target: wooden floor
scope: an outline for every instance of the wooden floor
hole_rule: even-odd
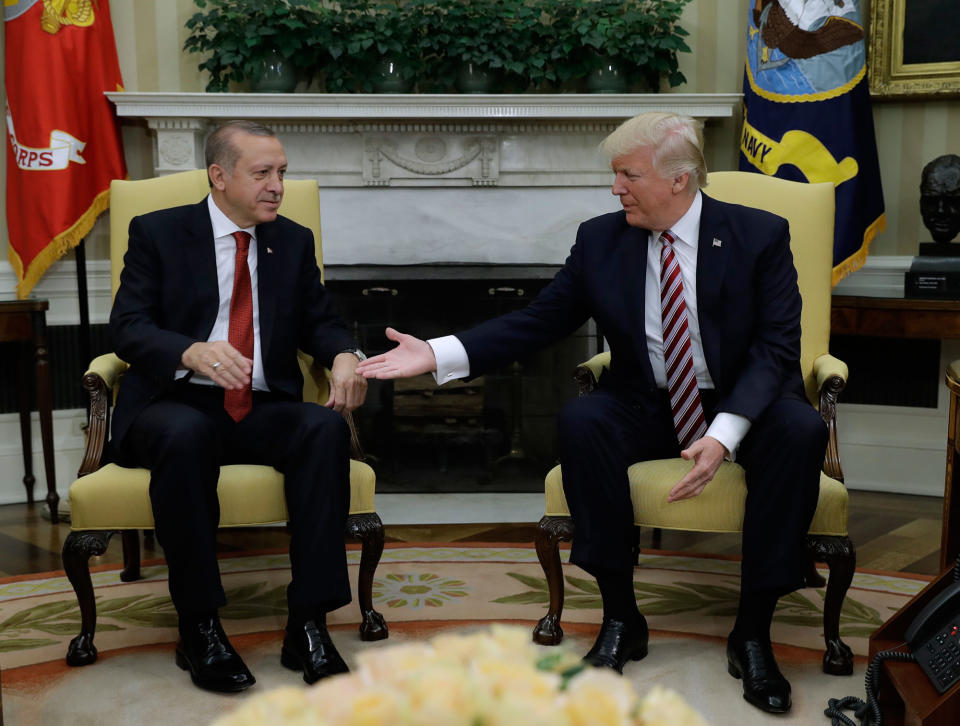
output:
[[[856,548],[858,567],[872,569],[934,575],[938,573],[942,498],[850,491],[849,535]],[[41,515],[43,505],[0,505],[0,577],[61,570],[60,551],[70,526],[65,524],[53,525]],[[386,526],[387,542],[495,542],[529,544],[533,541],[534,523],[482,525]],[[739,536],[664,531],[659,548],[666,550],[739,554]],[[287,544],[287,534],[279,527],[221,531],[218,542],[224,552],[284,548]],[[119,537],[112,539],[108,552],[92,565],[120,562],[121,557]],[[143,559],[163,557],[151,540],[145,543]],[[641,547],[652,548],[652,532],[643,531]]]

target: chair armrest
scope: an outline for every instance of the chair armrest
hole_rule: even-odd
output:
[[[844,362],[828,354],[823,354],[813,361],[813,371],[816,377],[818,390],[822,390],[829,379],[836,377],[842,380],[841,389],[845,386],[848,375],[848,367]]]
[[[828,354],[824,354],[816,359],[812,365],[816,376],[819,393],[819,412],[827,425],[829,435],[823,470],[829,476],[843,483],[844,479],[839,457],[839,451],[836,426],[836,407],[839,394],[845,386],[848,375],[847,365],[842,361]]]
[[[82,380],[82,386],[89,394],[89,417],[86,435],[86,446],[78,473],[78,478],[99,469],[104,449],[109,433],[109,409],[114,390],[124,372],[128,369],[129,365],[114,354],[110,353],[99,356],[92,361]]]
[[[611,355],[609,351],[605,351],[597,354],[588,360],[578,365],[574,372],[574,377],[577,381],[579,386],[579,392],[581,396],[590,392],[595,388],[604,369],[610,367]]]
[[[119,382],[120,377],[124,374],[129,367],[129,364],[122,360],[113,353],[108,353],[95,358],[90,364],[84,376],[92,373],[98,375],[104,382],[108,389],[112,390]]]

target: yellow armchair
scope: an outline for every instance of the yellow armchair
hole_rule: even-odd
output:
[[[811,560],[806,584],[819,587],[827,584],[824,607],[824,672],[839,675],[852,673],[853,655],[839,635],[840,610],[856,566],[855,548],[847,535],[848,499],[838,455],[836,431],[836,400],[847,379],[847,366],[828,354],[834,217],[834,190],[831,184],[802,184],[746,172],[717,172],[709,175],[705,192],[718,200],[762,208],[789,219],[791,243],[802,300],[801,365],[808,397],[829,427],[829,441],[821,476],[818,506],[805,543]],[[628,469],[635,526],[652,528],[737,533],[742,531],[746,490],[743,469],[736,463],[724,462],[711,483],[697,498],[667,504],[667,493],[692,465],[680,458],[636,463]],[[557,466],[547,474],[545,515],[536,529],[536,549],[547,580],[550,597],[548,612],[534,628],[534,641],[549,645],[559,643],[564,635],[559,623],[565,594],[558,549],[559,542],[571,540],[574,528],[563,492],[561,467]],[[610,362],[610,353],[602,353],[580,365],[575,373],[582,396],[591,391]],[[815,571],[814,562],[825,562],[830,570],[827,582]]]
[[[140,531],[154,528],[148,489],[150,472],[142,468],[125,468],[102,460],[109,433],[109,410],[119,382],[128,365],[113,353],[96,357],[83,377],[83,385],[90,395],[90,415],[85,453],[76,479],[70,487],[71,530],[61,550],[64,569],[77,595],[81,613],[81,631],[69,644],[66,660],[69,665],[85,665],[95,661],[98,653],[93,643],[97,614],[89,568],[89,557],[103,554],[114,532],[122,533],[124,567],[119,576],[124,582],[140,578]],[[352,440],[350,470],[350,506],[345,535],[363,542],[357,595],[362,616],[359,632],[363,640],[378,640],[388,637],[387,623],[372,605],[372,581],[384,547],[382,522],[374,509],[375,474],[363,459],[352,418],[348,416]],[[208,192],[206,170],[196,170],[143,181],[114,181],[111,185],[111,262],[112,292],[116,294],[128,240],[128,225],[133,216],[159,209],[201,201]],[[220,527],[238,527],[287,522],[288,516],[284,497],[283,476],[272,467],[255,465],[222,466],[218,486],[221,514]],[[287,180],[280,213],[310,228],[314,233],[317,263],[322,267],[318,187],[314,180]],[[327,372],[314,365],[311,358],[301,352],[299,361],[304,377],[304,400],[323,404],[328,398]]]

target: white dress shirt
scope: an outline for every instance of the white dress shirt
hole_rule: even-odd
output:
[[[218,279],[219,301],[217,316],[207,342],[222,340],[227,342],[229,335],[229,313],[234,281],[236,248],[236,241],[233,232],[242,230],[218,208],[210,194],[207,201],[213,231]],[[251,284],[253,309],[254,345],[252,380],[253,390],[268,391],[263,370],[259,316],[256,230],[255,226],[241,229],[251,235],[247,258]],[[213,381],[200,373],[194,373],[189,382],[204,385],[218,385]],[[176,379],[185,376],[189,371],[181,370],[176,372]]]
[[[714,388],[705,360],[697,313],[696,284],[697,249],[703,197],[698,190],[688,211],[670,228],[676,239],[674,250],[683,281],[685,302],[688,310],[688,322],[695,373],[700,388],[710,389]],[[661,248],[660,235],[663,230],[650,231],[648,242],[645,294],[645,331],[649,356],[657,386],[666,390],[667,382],[663,352],[663,338],[660,294]],[[469,360],[465,349],[459,339],[452,335],[428,340],[437,361],[436,381],[440,384],[469,375]],[[711,423],[706,434],[724,444],[732,460],[737,448],[750,428],[750,420],[742,416],[726,412],[719,412]]]

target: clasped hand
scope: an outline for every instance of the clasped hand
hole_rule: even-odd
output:
[[[254,361],[245,357],[228,342],[222,341],[203,342],[199,341],[192,344],[182,353],[181,362],[183,366],[199,374],[207,377],[218,385],[228,390],[241,390],[250,384]]]
[[[208,378],[226,390],[240,390],[250,385],[254,361],[245,357],[227,341],[198,342],[189,346],[182,355],[181,360],[183,366]],[[351,353],[341,353],[334,358],[330,378],[330,396],[324,405],[341,413],[353,411],[364,403],[367,387],[366,379],[356,371],[360,360]]]
[[[334,358],[331,370],[329,382],[330,394],[325,406],[341,413],[350,412],[361,406],[365,399],[367,388],[367,381],[357,370],[360,363],[359,358],[352,353],[340,353]]]

